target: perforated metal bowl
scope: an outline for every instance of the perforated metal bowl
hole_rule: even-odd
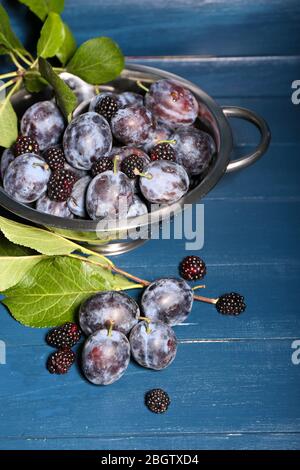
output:
[[[265,121],[255,113],[247,109],[233,106],[220,108],[215,101],[196,85],[178,76],[159,69],[135,65],[128,65],[119,78],[108,85],[119,92],[126,91],[140,91],[136,85],[137,79],[149,84],[160,79],[171,79],[188,88],[193,92],[199,103],[199,127],[210,133],[214,139],[217,149],[217,153],[206,173],[194,181],[189,192],[178,202],[169,206],[162,207],[151,214],[151,224],[158,223],[164,219],[181,211],[184,205],[199,202],[215,185],[224,174],[244,168],[258,160],[267,150],[270,140],[270,131]],[[119,222],[118,228],[113,230],[107,230],[97,227],[97,221],[76,219],[66,219],[39,212],[33,208],[17,202],[11,198],[0,187],[0,205],[10,213],[22,219],[21,221],[41,226],[81,243],[93,245],[93,249],[109,255],[117,254],[129,251],[142,244],[146,240],[124,238],[124,234],[129,230],[141,228],[150,228],[149,216],[142,216]],[[230,117],[240,118],[252,123],[259,129],[261,137],[259,144],[254,152],[234,161],[230,161],[233,144],[231,128],[228,119]],[[48,96],[31,96],[23,90],[13,97],[13,104],[18,114],[22,115],[26,109],[35,102],[46,98]],[[77,114],[84,110],[84,103],[76,110]]]

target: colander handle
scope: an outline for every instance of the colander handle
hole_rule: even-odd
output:
[[[250,153],[245,156],[238,159],[232,160],[228,165],[226,171],[227,173],[242,169],[252,164],[256,161],[267,151],[270,141],[271,137],[271,133],[269,128],[265,120],[261,117],[248,109],[240,107],[232,106],[226,106],[222,108],[224,113],[226,117],[231,118],[239,118],[250,122],[256,126],[260,132],[261,136],[260,142],[254,152]]]

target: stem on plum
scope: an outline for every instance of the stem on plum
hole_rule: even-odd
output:
[[[113,170],[114,174],[117,174],[118,170],[118,163],[120,159],[120,156],[118,155],[116,155],[113,160]]]
[[[166,143],[169,144],[174,145],[176,144],[176,140],[174,139],[170,139],[172,140],[157,140],[157,144],[162,144]]]
[[[139,319],[139,320],[144,321],[147,323],[146,333],[149,334],[150,334],[152,330],[151,329],[150,327],[151,319],[147,317],[140,316]]]
[[[32,166],[35,167],[40,167],[45,169],[46,170],[50,169],[49,168],[49,165],[46,163],[33,163]]]
[[[137,176],[144,177],[149,180],[151,180],[153,178],[151,174],[147,173],[140,172],[136,167],[133,171],[133,173]]]
[[[197,285],[199,286],[195,286],[191,289],[193,290],[202,289],[202,288],[206,288],[206,285]]]
[[[112,334],[112,333],[114,326],[115,322],[112,320],[110,320],[110,327],[109,325],[107,336],[111,336]]]
[[[149,88],[147,88],[140,80],[136,80],[138,81],[136,82],[138,86],[142,89],[147,92],[149,92]]]

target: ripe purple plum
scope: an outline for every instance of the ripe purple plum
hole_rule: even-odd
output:
[[[172,129],[182,126],[189,126],[193,124],[197,117],[199,108],[197,100],[190,90],[173,81],[164,79],[156,82],[151,85],[149,91],[146,93],[145,100],[146,107],[152,112],[157,121],[160,121]]]
[[[143,106],[143,96],[140,94],[127,91],[129,92],[124,92],[118,95],[118,99],[121,107],[125,107],[135,105]]]
[[[3,180],[5,173],[9,165],[14,159],[15,158],[14,155],[13,151],[10,149],[5,149],[2,154],[1,158],[0,169],[0,173],[2,180]]]
[[[124,293],[113,291],[106,291],[104,292],[100,292],[89,298],[81,305],[79,313],[79,321],[82,331],[88,335],[99,329],[108,328],[111,322],[114,322],[114,329],[127,335],[137,322],[140,314],[140,311],[138,305],[133,299]]]
[[[189,188],[189,178],[187,173],[183,167],[177,163],[164,160],[158,160],[149,164],[144,171],[145,176],[141,176],[139,182],[141,191],[143,195],[149,202],[159,204],[171,204],[176,202],[182,198],[184,194],[186,194]]]
[[[14,159],[9,165],[5,173],[3,182],[4,190],[15,200],[22,203],[29,203],[37,201],[47,190],[47,184],[51,174],[49,167],[43,159],[34,154],[26,153]]]
[[[96,94],[95,87],[89,84],[78,77],[74,75],[67,72],[64,72],[59,75],[62,80],[68,85],[75,94],[77,98],[78,104],[84,101],[88,101],[92,99]]]
[[[88,175],[81,178],[74,184],[71,195],[67,202],[68,209],[75,215],[79,217],[85,218],[87,214],[86,213],[85,200],[86,202],[86,194],[88,186],[91,181],[91,177]]]
[[[216,150],[214,141],[209,134],[196,128],[180,128],[176,132],[172,137],[176,143],[173,146],[176,156],[176,160],[180,165],[184,166],[189,175],[198,175],[204,172],[208,167]]]
[[[135,195],[134,195],[132,204],[130,206],[128,210],[127,216],[128,218],[132,218],[144,215],[148,213],[148,209],[145,203],[143,203],[139,197]]]
[[[111,120],[111,124],[112,132],[115,138],[122,143],[125,144],[141,145],[141,143],[148,139],[150,133],[153,126],[153,121],[151,113],[143,106],[137,105],[133,105],[118,110]]]
[[[44,195],[36,201],[36,210],[49,214],[60,217],[65,218],[74,218],[74,215],[71,213],[69,209],[66,201],[60,202],[51,200],[45,195]]]
[[[129,207],[132,203],[133,199],[133,187],[131,181],[125,174],[120,171],[116,172],[109,170],[95,176],[90,183],[87,190],[86,199],[86,206],[87,212],[91,219],[102,219],[106,218],[111,219],[116,219],[125,214],[126,215]]]
[[[151,322],[143,321],[137,324],[131,331],[129,339],[132,354],[137,363],[144,367],[156,370],[160,370],[164,369],[170,365],[176,357],[177,347],[177,339],[175,334],[171,327],[160,321]]]
[[[163,125],[158,125],[154,128],[153,128],[149,135],[149,137],[147,141],[143,143],[143,149],[147,152],[148,152],[161,141],[170,140],[173,131],[167,127]]]
[[[171,326],[177,325],[185,321],[191,311],[193,304],[193,291],[185,280],[173,278],[162,278],[151,283],[144,291],[141,302],[141,306],[145,317],[149,318],[153,321],[159,320]]]
[[[112,134],[108,123],[104,117],[94,112],[87,112],[75,118],[68,126],[64,134],[63,141],[63,145],[66,159],[70,165],[81,170],[89,170],[95,161],[102,156],[110,152],[112,145]]]
[[[56,104],[51,101],[42,101],[36,103],[27,109],[22,118],[21,123],[21,134],[33,138],[38,144],[41,152],[43,151],[48,147],[54,146],[60,143],[65,127],[65,122],[62,114]]]
[[[86,341],[83,349],[82,360],[82,367],[85,377],[91,382],[96,385],[109,385],[120,379],[125,372],[129,364],[130,358],[130,345],[126,336],[122,333],[118,331],[113,331],[109,333],[107,329],[101,329],[92,334]]]

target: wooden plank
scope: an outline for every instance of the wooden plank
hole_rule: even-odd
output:
[[[160,373],[143,369],[132,363],[123,378],[110,387],[96,387],[84,381],[76,367],[65,377],[50,376],[45,369],[44,363],[50,347],[23,347],[9,348],[7,366],[1,366],[1,404],[0,439],[33,439],[66,438],[70,439],[109,438],[156,436],[157,447],[161,447],[159,437],[167,434],[206,433],[300,433],[300,418],[298,402],[299,378],[299,368],[291,363],[291,340],[255,341],[190,344],[181,344],[175,361],[171,367]],[[144,406],[143,397],[146,390],[159,386],[165,388],[171,396],[172,404],[167,414],[160,416],[151,414]]]
[[[209,58],[193,57],[144,57],[128,58],[128,62],[133,63],[138,63],[162,69],[179,75],[197,84],[208,93],[214,96],[221,97],[266,97],[291,96],[292,91],[291,84],[299,76],[300,64],[300,56],[294,56],[270,57],[266,56],[262,57],[258,56],[248,57],[213,57]]]
[[[155,0],[148,2],[137,0],[118,0],[112,1],[85,0],[69,0],[66,4],[64,17],[74,31],[77,39],[80,43],[94,36],[104,35],[112,37],[119,42],[126,55],[174,55],[178,54],[239,55],[290,55],[299,53],[299,29],[300,9],[298,0],[260,0],[254,1],[236,0],[232,2],[216,0],[205,1],[189,0]],[[32,26],[31,17],[27,16],[26,11],[14,2],[3,1],[12,16],[13,26],[22,39],[34,39],[36,35],[31,32],[38,29],[38,21]]]
[[[34,439],[30,438],[18,439],[0,439],[0,450],[100,450],[133,450],[137,449],[148,450],[158,449],[179,450],[248,450],[254,450],[258,449],[263,450],[298,450],[300,445],[300,440],[299,433],[211,433],[207,434],[201,433],[190,433],[180,434],[167,433],[156,435],[142,436],[138,434],[118,437],[72,438],[66,438],[62,437],[49,439],[48,438]]]

